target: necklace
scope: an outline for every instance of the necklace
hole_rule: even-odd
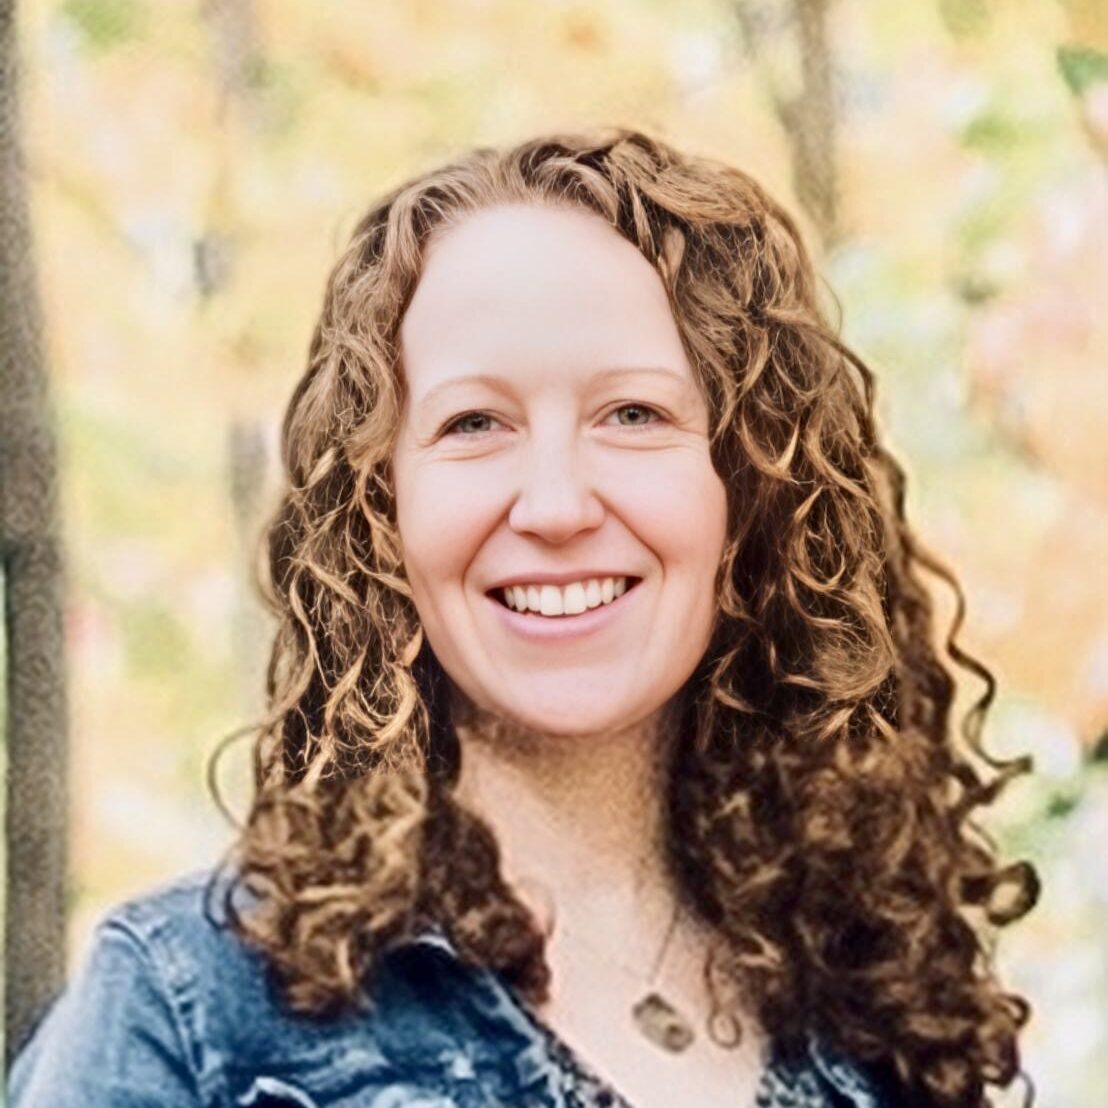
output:
[[[680,1053],[689,1047],[695,1039],[695,1032],[690,1021],[655,985],[681,915],[681,903],[675,900],[673,913],[662,944],[645,983],[645,990],[629,1011],[635,1028],[655,1046],[672,1053]],[[641,972],[616,959],[604,954],[626,973],[641,981]],[[591,947],[595,953],[602,954],[596,946],[565,928],[566,933],[584,945]]]

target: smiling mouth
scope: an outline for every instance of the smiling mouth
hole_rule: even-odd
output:
[[[540,612],[529,609],[523,610],[515,608],[508,604],[505,598],[503,589],[499,588],[489,591],[486,595],[498,603],[502,607],[516,615],[524,617],[531,617],[536,620],[567,620],[611,607],[628,594],[641,583],[642,578],[629,576],[626,579],[626,586],[623,592],[609,601],[600,603],[592,607],[586,607],[582,612],[553,614],[545,615]]]

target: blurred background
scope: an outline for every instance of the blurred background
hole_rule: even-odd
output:
[[[360,214],[381,191],[473,144],[509,142],[543,130],[597,123],[643,125],[680,146],[729,161],[754,175],[798,216],[847,340],[876,371],[883,433],[909,472],[908,514],[927,545],[957,571],[969,601],[961,640],[1001,682],[983,734],[994,753],[1034,755],[1036,774],[1009,787],[985,824],[1007,857],[1032,859],[1044,880],[1040,908],[1004,934],[997,954],[1004,982],[1033,1001],[1024,1059],[1045,1108],[1102,1105],[1108,1040],[1108,427],[1108,180],[1108,5],[1101,0],[455,0],[18,0],[14,28],[24,172],[5,172],[5,214],[25,212],[31,264],[5,273],[5,339],[13,313],[41,324],[19,332],[29,351],[6,382],[8,462],[34,452],[41,488],[30,524],[48,555],[40,595],[57,599],[20,623],[10,514],[5,572],[8,669],[14,668],[21,625],[47,661],[8,678],[9,860],[66,870],[63,943],[70,967],[81,958],[97,918],[117,900],[218,859],[231,833],[206,788],[205,765],[222,736],[258,716],[269,630],[249,587],[254,540],[277,489],[276,440],[284,404],[302,368],[328,271]],[[239,743],[218,773],[233,813],[245,804],[249,756]],[[8,990],[23,989],[13,971],[16,881],[9,896]],[[941,633],[955,614],[949,590],[935,582]],[[982,682],[964,677],[960,714],[982,693]],[[68,765],[68,806],[58,783]]]

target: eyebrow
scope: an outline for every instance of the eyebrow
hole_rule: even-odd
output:
[[[479,384],[503,391],[509,383],[508,379],[494,374],[468,374],[450,378],[433,386],[420,401],[419,409],[426,409],[442,394],[454,388],[467,384]],[[621,377],[640,376],[645,374],[668,378],[682,387],[687,387],[692,383],[689,378],[671,369],[663,367],[607,367],[596,371],[589,378],[589,383]]]

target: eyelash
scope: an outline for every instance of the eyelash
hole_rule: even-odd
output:
[[[658,410],[649,405],[635,402],[629,402],[618,406],[607,414],[610,415],[628,408],[636,408],[650,413],[658,418],[646,424],[634,425],[621,425],[634,428],[651,426],[655,422],[666,418]],[[441,434],[446,435],[456,434],[454,428],[463,421],[474,416],[485,416],[493,419],[485,411],[475,410],[460,414],[449,421],[443,428]],[[489,432],[487,431],[477,431],[460,437],[478,437]]]

